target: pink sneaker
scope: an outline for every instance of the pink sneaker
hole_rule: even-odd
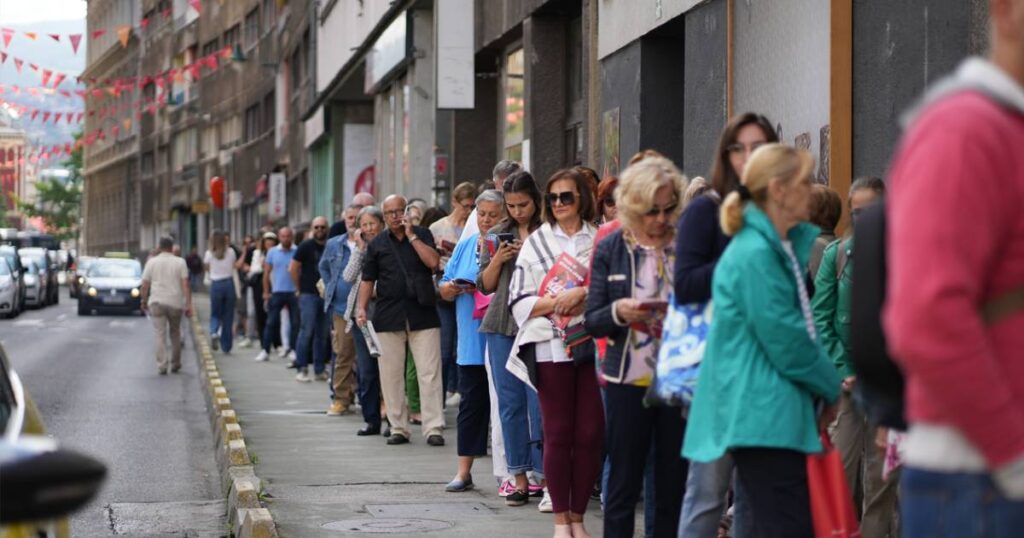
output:
[[[544,487],[538,484],[529,483],[528,488],[528,492],[530,497],[538,497],[543,496],[544,491]]]
[[[502,482],[498,489],[498,497],[506,497],[517,490],[513,478],[505,478]]]

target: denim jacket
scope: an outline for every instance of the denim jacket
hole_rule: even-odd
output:
[[[338,312],[343,312],[347,302],[347,298],[352,286],[342,278],[342,274],[351,256],[351,250],[347,244],[348,234],[346,233],[328,240],[319,264],[319,270],[325,285],[324,302],[324,311],[329,312],[333,305]]]

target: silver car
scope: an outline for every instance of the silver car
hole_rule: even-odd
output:
[[[16,280],[12,269],[5,258],[0,257],[0,316],[7,317],[13,316],[17,313],[17,309],[19,297],[19,284]]]
[[[30,258],[23,258],[23,264],[25,268],[24,281],[25,279],[25,302],[26,306],[40,307],[46,305],[47,291],[47,280],[44,272],[41,276],[41,270],[34,259]]]

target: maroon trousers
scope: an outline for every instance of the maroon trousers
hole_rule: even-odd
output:
[[[604,413],[593,363],[584,364],[541,362],[537,364],[537,386],[543,422],[543,466],[554,513],[570,511],[579,514],[585,513],[593,487],[601,471],[603,455]]]

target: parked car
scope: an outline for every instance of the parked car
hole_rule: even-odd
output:
[[[51,304],[57,304],[59,300],[59,285],[57,276],[56,265],[53,259],[47,250],[41,247],[28,247],[19,249],[18,253],[24,259],[30,259],[34,261],[39,275],[46,280],[45,285],[45,295],[40,306],[45,306]]]
[[[71,273],[72,277],[69,282],[69,291],[71,298],[78,298],[81,287],[85,280],[85,275],[91,265],[97,258],[89,256],[81,256],[73,264]]]
[[[6,261],[10,267],[12,272],[12,277],[15,282],[16,288],[16,298],[14,315],[20,314],[25,308],[25,298],[26,294],[25,277],[25,270],[15,247],[8,245],[0,245],[0,258]]]
[[[37,308],[45,306],[48,292],[48,280],[37,264],[36,260],[32,258],[24,258],[23,263],[25,268],[24,279],[26,287],[25,302],[26,307],[33,307]]]
[[[19,292],[19,285],[14,276],[14,272],[9,263],[5,258],[0,258],[0,316],[5,317],[12,317],[18,314],[17,307]]]
[[[94,311],[117,311],[141,314],[141,304],[142,266],[137,260],[127,259],[98,258],[92,263],[87,272],[78,299],[78,315],[89,315]]]

